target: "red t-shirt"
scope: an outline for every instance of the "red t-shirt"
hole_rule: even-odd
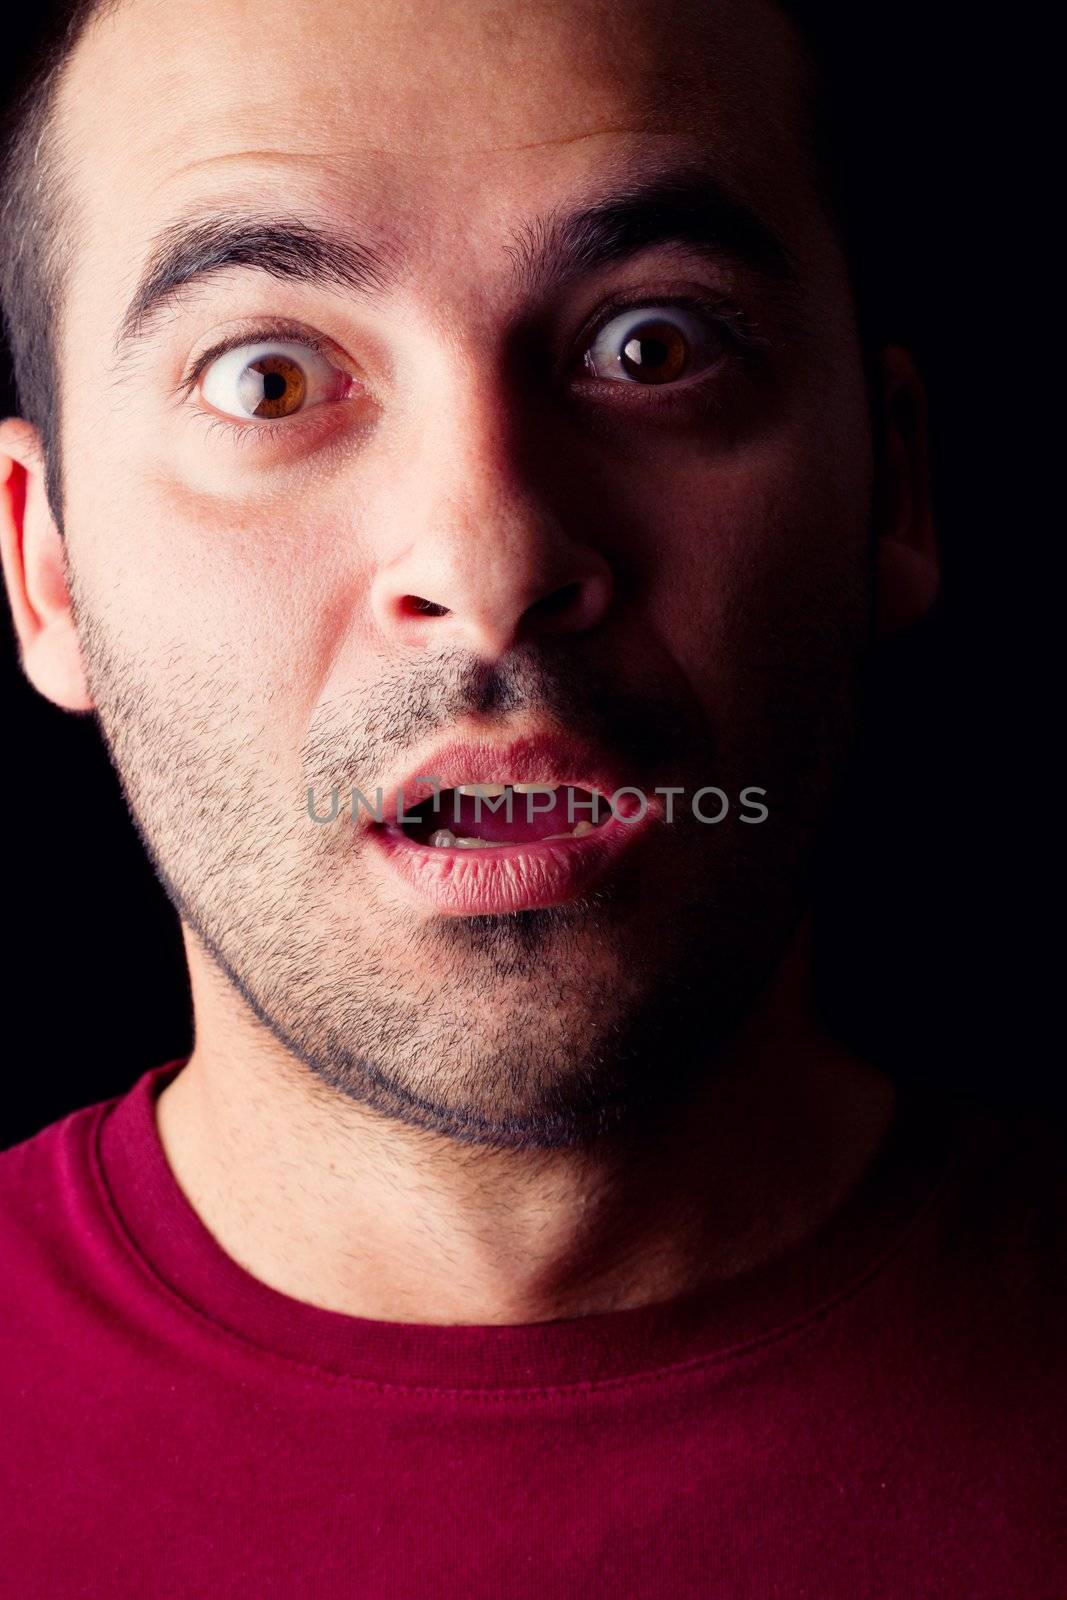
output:
[[[155,1129],[154,1099],[181,1062],[147,1071],[127,1094],[76,1112],[0,1156],[0,1261],[6,1302],[0,1325],[0,1593],[24,1600],[274,1600],[691,1600],[1063,1600],[1067,1593],[1064,1142],[1034,1114],[1000,1116],[969,1103],[901,1088],[895,1119],[873,1166],[828,1224],[784,1258],[705,1297],[552,1323],[493,1327],[390,1324],[318,1309],[261,1284],[218,1246],[176,1184]]]

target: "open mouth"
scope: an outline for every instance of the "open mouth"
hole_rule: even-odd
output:
[[[613,870],[616,862],[652,833],[660,811],[653,801],[641,804],[642,790],[626,786],[629,774],[611,759],[569,734],[534,730],[502,743],[474,735],[423,753],[420,765],[393,790],[383,791],[381,819],[368,821],[364,831],[372,852],[401,896],[443,915],[499,914],[554,905],[575,899]]]
[[[628,818],[625,804],[614,807],[603,792],[577,785],[485,782],[440,789],[436,798],[422,797],[397,818],[370,826],[369,835],[403,893],[445,915],[498,914],[558,904],[573,898],[596,882],[646,829],[647,818]]]
[[[584,838],[601,830],[613,815],[609,800],[601,794],[573,785],[482,783],[443,789],[403,814],[397,828],[409,842],[438,850],[486,850]]]

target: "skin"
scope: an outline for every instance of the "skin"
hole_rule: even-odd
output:
[[[79,244],[62,324],[65,542],[48,514],[39,441],[19,418],[0,427],[0,548],[26,675],[56,705],[96,712],[140,831],[181,914],[195,1005],[195,1050],[158,1105],[159,1132],[178,1181],[215,1238],[248,1270],[282,1292],[351,1315],[429,1322],[521,1322],[641,1305],[756,1267],[819,1225],[868,1165],[892,1115],[892,1084],[824,1035],[812,1010],[803,908],[810,851],[851,738],[873,615],[884,633],[922,614],[936,585],[919,380],[903,351],[885,353],[886,485],[876,504],[870,419],[847,275],[804,139],[803,61],[786,20],[768,4],[580,0],[502,8],[477,0],[364,5],[350,0],[132,0],[83,39],[63,88],[62,115],[74,166]],[[639,761],[642,784],[766,786],[773,811],[763,827],[660,825],[601,890],[545,912],[470,921],[412,903],[350,829],[310,824],[305,791],[394,782],[436,743],[478,732],[503,743],[533,727],[572,727]],[[789,307],[754,273],[660,248],[531,300],[509,278],[508,230],[603,189],[623,170],[645,171],[698,155],[787,242],[800,287]],[[285,213],[325,215],[387,245],[403,263],[400,289],[376,304],[236,270],[189,294],[136,361],[116,367],[109,348],[154,234],[192,199],[249,200]],[[534,314],[541,346],[561,353],[590,313],[617,291],[648,291],[647,304],[696,284],[737,301],[760,336],[758,351],[717,368],[704,404],[656,414],[557,375],[539,383],[505,359],[508,329]],[[270,315],[322,334],[361,385],[359,402],[319,407],[302,434],[237,442],[173,390],[194,355],[243,320]],[[413,615],[412,594],[447,610]]]

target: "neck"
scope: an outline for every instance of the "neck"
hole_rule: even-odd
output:
[[[187,936],[197,1027],[197,1047],[158,1101],[159,1137],[179,1185],[220,1246],[252,1275],[290,1297],[345,1314],[388,1321],[439,1323],[522,1323],[631,1308],[694,1291],[759,1266],[801,1240],[831,1213],[868,1166],[892,1115],[893,1087],[883,1073],[849,1054],[819,1027],[811,1005],[807,937],[802,932],[759,1006],[709,1065],[699,1097],[663,1119],[653,1135],[616,1135],[579,1148],[526,1151],[485,1150],[393,1124],[339,1095],[332,1101],[310,1090],[307,1075],[249,1014],[235,1015],[233,993]]]

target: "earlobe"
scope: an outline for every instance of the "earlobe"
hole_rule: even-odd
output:
[[[882,352],[884,451],[882,471],[877,579],[877,625],[879,638],[889,638],[915,623],[930,610],[938,592],[940,571],[932,510],[926,397],[923,383],[910,351],[893,345]]]
[[[24,673],[39,693],[63,709],[80,713],[93,708],[73,615],[64,558],[64,543],[50,510],[45,489],[45,463],[37,430],[20,418],[9,418],[0,423],[0,558]]]

